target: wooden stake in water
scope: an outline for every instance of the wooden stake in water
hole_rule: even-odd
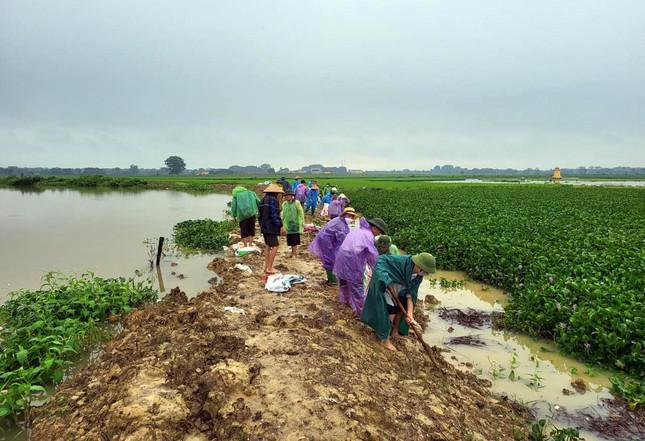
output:
[[[159,241],[158,246],[156,260],[156,266],[159,266],[162,252],[163,249],[164,237],[159,237]]]
[[[158,265],[156,268],[158,280],[159,287],[159,291],[162,293],[166,291],[165,290],[162,273],[160,268]]]

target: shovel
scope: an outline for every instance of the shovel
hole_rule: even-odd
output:
[[[432,349],[427,342],[424,341],[422,337],[423,331],[418,323],[413,319],[409,325],[412,329],[417,339],[421,344],[424,350],[431,360],[434,365],[440,372],[445,373],[437,359],[435,353]],[[407,314],[406,310],[401,302],[398,297],[388,292],[388,293],[392,299],[397,305],[403,314],[404,318]]]

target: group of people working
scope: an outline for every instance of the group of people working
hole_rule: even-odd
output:
[[[351,307],[356,316],[375,330],[378,337],[389,350],[397,350],[391,340],[408,333],[416,303],[419,287],[425,274],[434,273],[436,269],[436,260],[430,253],[403,256],[387,234],[387,224],[380,218],[368,219],[361,217],[349,205],[349,199],[337,192],[335,188],[325,186],[323,199],[329,194],[328,207],[324,201],[321,211],[329,220],[310,244],[309,250],[320,259],[327,275],[327,284],[339,286],[339,302]],[[232,214],[240,226],[242,241],[249,246],[255,234],[255,223],[257,215],[267,249],[265,257],[265,273],[270,274],[277,273],[273,266],[281,234],[286,236],[288,246],[292,247],[292,257],[296,257],[296,248],[301,242],[300,236],[303,232],[305,213],[316,214],[320,189],[315,180],[308,184],[298,179],[291,185],[283,178],[265,188],[261,201],[254,192],[239,186],[233,190]],[[285,195],[280,207],[279,195]]]

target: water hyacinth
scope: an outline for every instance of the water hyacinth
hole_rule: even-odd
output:
[[[435,255],[439,268],[465,271],[480,281],[497,286],[510,295],[504,320],[509,327],[532,334],[554,339],[564,351],[582,357],[587,361],[625,370],[639,377],[645,370],[645,312],[642,251],[645,247],[645,188],[633,188],[488,185],[484,186],[436,185],[429,190],[404,190],[358,191],[351,194],[355,207],[368,216],[379,216],[393,226],[392,240],[409,253],[428,251]]]

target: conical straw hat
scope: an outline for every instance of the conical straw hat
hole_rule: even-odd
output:
[[[262,191],[265,193],[284,193],[283,187],[280,185],[276,183],[271,183]]]

